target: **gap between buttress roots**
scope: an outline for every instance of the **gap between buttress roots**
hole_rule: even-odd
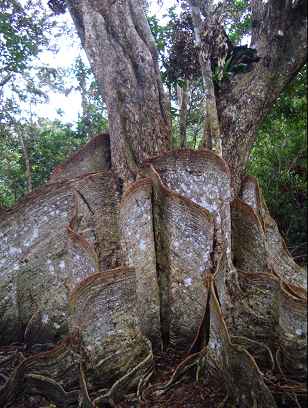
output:
[[[152,223],[154,243],[157,280],[159,289],[160,311],[160,320],[161,342],[161,346],[160,344],[161,351],[165,351],[167,349],[169,342],[169,324],[168,307],[164,311],[162,305],[164,305],[164,296],[163,292],[164,284],[161,280],[162,280],[161,272],[159,266],[157,259],[157,254],[161,251],[159,238],[158,237],[159,231],[157,231],[157,227],[155,226],[159,224],[155,222],[154,203],[154,194],[158,194],[154,190],[154,188],[152,188],[151,196],[152,212],[151,211],[152,217]]]

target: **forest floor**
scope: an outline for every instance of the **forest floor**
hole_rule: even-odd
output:
[[[155,370],[148,387],[143,394],[143,400],[136,400],[135,396],[131,395],[120,403],[115,406],[118,408],[221,408],[238,408],[225,402],[226,392],[222,383],[212,382],[206,384],[198,383],[191,377],[175,385],[169,390],[160,395],[157,395],[157,386],[161,384],[167,383],[178,364],[182,361],[185,356],[183,353],[177,353],[172,350],[168,350],[165,352],[156,353],[154,359]],[[58,408],[49,402],[42,397],[37,396],[33,397],[26,396],[17,403],[11,408]],[[306,406],[306,402],[298,405],[289,399],[282,403],[277,402],[279,408],[296,408]]]
[[[166,383],[171,377],[177,365],[182,361],[185,356],[183,353],[175,353],[172,349],[165,352],[156,353],[154,360],[155,366],[154,374],[151,380],[149,389],[144,392],[144,400],[140,402],[138,407],[143,408],[217,408],[221,404],[225,397],[225,391],[221,384],[208,384],[206,385],[197,383],[192,377],[179,383],[166,392],[159,396],[155,395],[155,386]],[[128,402],[121,404],[121,408],[130,408],[133,406]]]
[[[143,401],[136,400],[132,395],[117,405],[117,408],[202,408],[218,408],[226,395],[222,386],[217,384],[213,384],[206,386],[203,384],[199,384],[191,378],[176,385],[166,392],[159,396],[155,395],[154,389],[160,384],[168,382],[176,366],[182,361],[185,356],[183,353],[177,353],[172,350],[164,352],[156,353],[154,359],[154,364],[155,368],[154,373],[150,381],[149,387],[144,393],[144,397]],[[38,396],[25,396],[15,403],[14,408],[57,408],[53,405],[42,397]]]

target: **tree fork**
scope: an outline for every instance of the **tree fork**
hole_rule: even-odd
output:
[[[265,3],[261,0],[251,0],[252,20],[252,45],[257,51],[260,61],[253,65],[250,72],[237,75],[232,79],[223,83],[221,88],[217,95],[217,107],[222,135],[222,147],[224,159],[228,162],[232,176],[232,186],[235,197],[239,194],[242,182],[245,177],[246,165],[251,150],[256,139],[257,129],[271,109],[274,102],[284,88],[296,75],[306,62],[307,58],[307,2],[303,0],[293,2],[273,1]]]

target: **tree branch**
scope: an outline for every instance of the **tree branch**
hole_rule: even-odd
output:
[[[233,175],[233,186],[235,193],[239,190],[241,181],[251,149],[256,139],[256,130],[272,107],[273,103],[283,89],[304,65],[307,57],[306,33],[307,27],[307,12],[304,1],[300,0],[294,3],[283,0],[272,0],[260,9],[260,0],[252,1],[254,22],[253,33],[254,46],[257,50],[260,60],[249,73],[239,74],[230,81],[226,83],[220,91],[217,99],[218,109],[223,137],[223,156],[229,164]]]

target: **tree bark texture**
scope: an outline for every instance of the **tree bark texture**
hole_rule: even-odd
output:
[[[253,11],[252,30],[252,46],[256,48],[258,56],[262,59],[254,65],[251,72],[237,75],[232,79],[224,84],[217,96],[217,106],[222,135],[223,157],[228,162],[232,175],[232,185],[236,195],[239,191],[251,149],[256,139],[256,130],[272,107],[274,102],[284,88],[295,76],[305,63],[307,58],[307,4],[306,0],[292,1],[273,0],[265,3],[260,0],[255,0],[250,2]]]
[[[69,8],[98,83],[99,88],[107,105],[111,139],[111,153],[113,165],[120,177],[125,180],[134,179],[139,167],[143,161],[151,157],[169,149],[171,140],[168,104],[160,79],[157,51],[151,33],[144,15],[142,0],[113,1],[109,0],[97,1],[79,0],[77,1],[68,1]]]

